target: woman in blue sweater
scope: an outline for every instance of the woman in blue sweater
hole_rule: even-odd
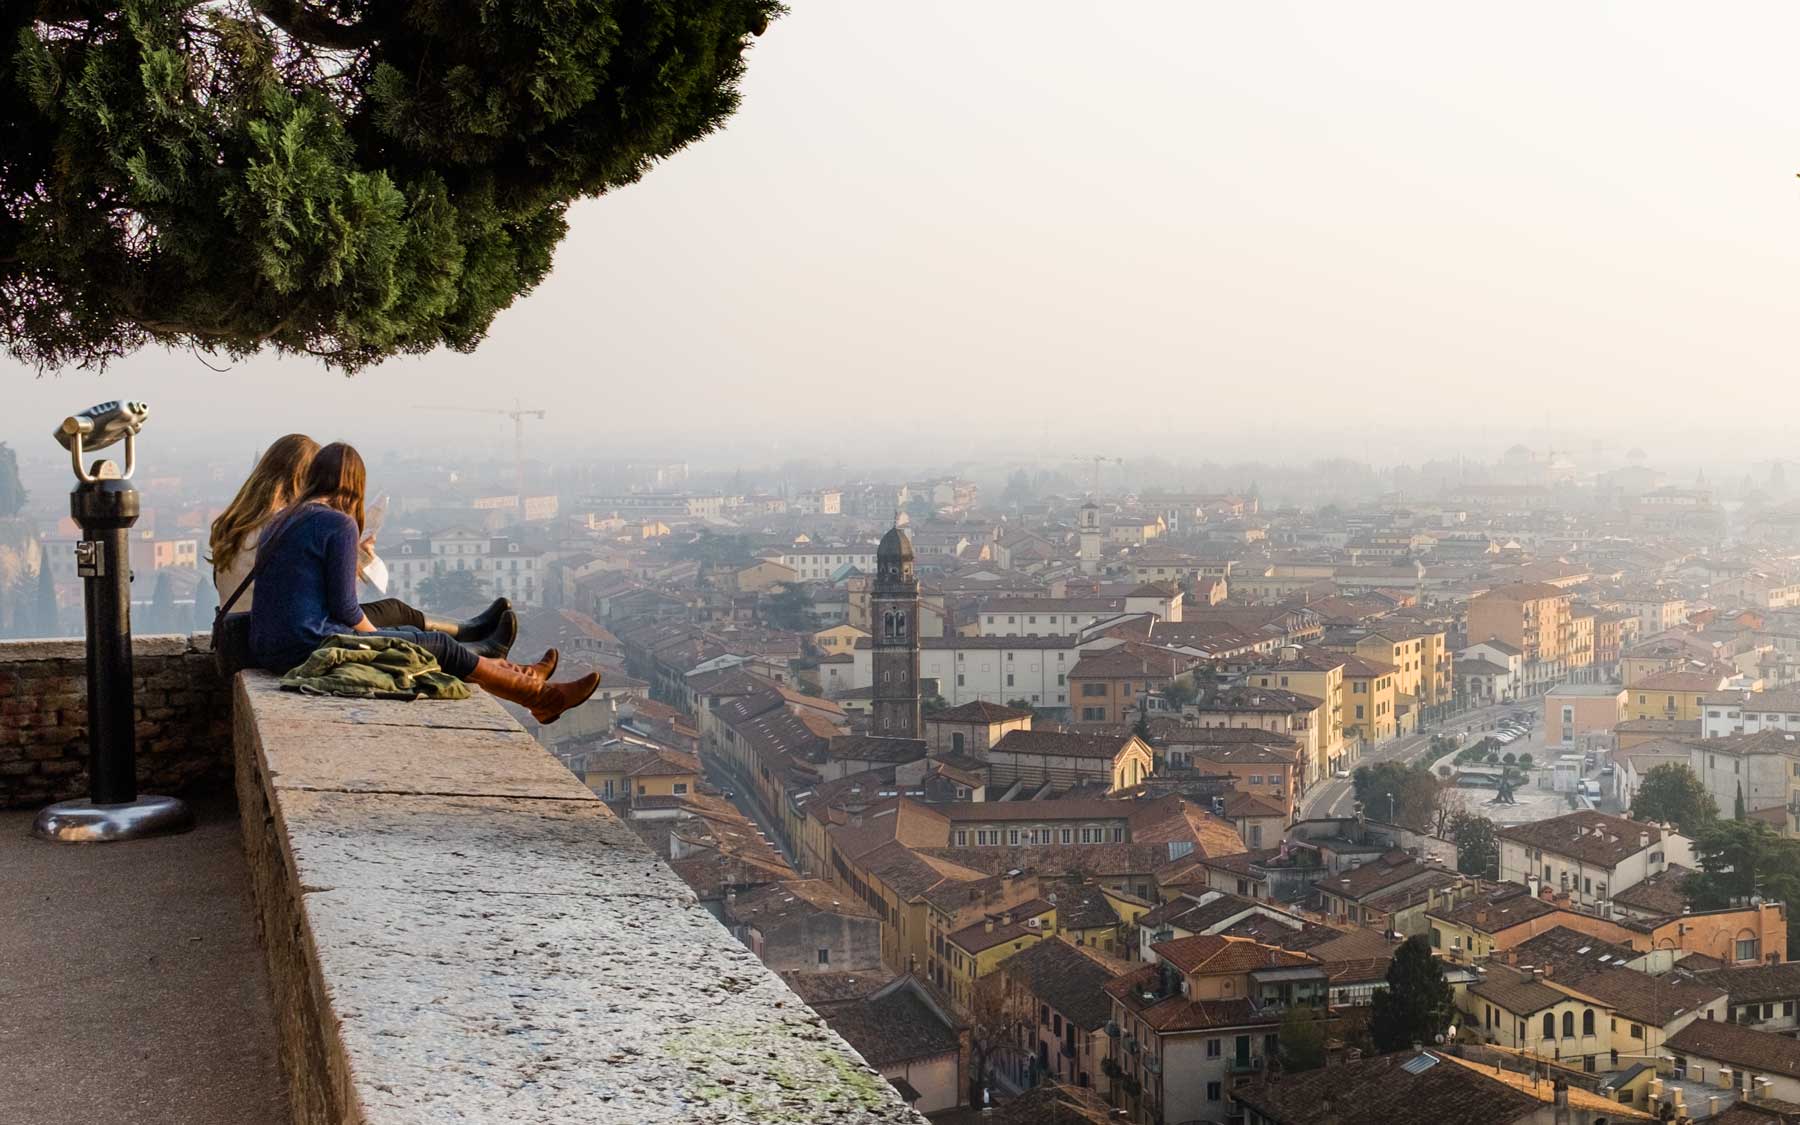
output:
[[[356,583],[364,521],[365,466],[359,454],[347,444],[335,443],[321,448],[312,461],[297,501],[265,528],[257,547],[264,561],[251,611],[250,646],[259,667],[281,673],[300,665],[327,638],[342,634],[365,633],[402,637],[430,651],[445,672],[480,686],[499,698],[526,706],[541,725],[554,722],[564,711],[588,700],[601,681],[598,672],[564,683],[549,683],[558,661],[558,651],[551,648],[537,664],[526,666],[484,656],[447,633],[408,627],[375,628],[358,602]]]

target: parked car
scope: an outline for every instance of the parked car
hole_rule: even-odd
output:
[[[1339,779],[1349,779],[1352,773],[1346,768],[1340,767],[1333,771],[1333,777]]]

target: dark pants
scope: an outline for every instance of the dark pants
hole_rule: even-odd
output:
[[[431,652],[445,673],[467,681],[476,669],[478,658],[474,651],[448,634],[406,626],[394,626],[377,629],[375,634],[408,640]]]
[[[397,598],[388,598],[361,605],[369,623],[379,629],[398,627],[409,627],[422,630],[426,628],[426,619],[421,611]]]

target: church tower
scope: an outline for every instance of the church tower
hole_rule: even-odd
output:
[[[1079,565],[1083,574],[1094,575],[1100,573],[1102,533],[1099,507],[1091,500],[1080,509],[1078,520],[1079,542]]]
[[[920,600],[912,546],[906,533],[896,525],[881,539],[876,556],[876,574],[871,587],[870,621],[874,634],[872,641],[873,696],[871,735],[914,739],[922,737],[919,625]]]

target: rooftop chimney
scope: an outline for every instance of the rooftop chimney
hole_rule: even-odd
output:
[[[1649,846],[1650,838],[1647,831],[1641,831],[1639,835],[1639,845],[1641,849]]]
[[[994,928],[994,919],[990,916],[984,919],[983,926],[984,932],[991,933]]]

